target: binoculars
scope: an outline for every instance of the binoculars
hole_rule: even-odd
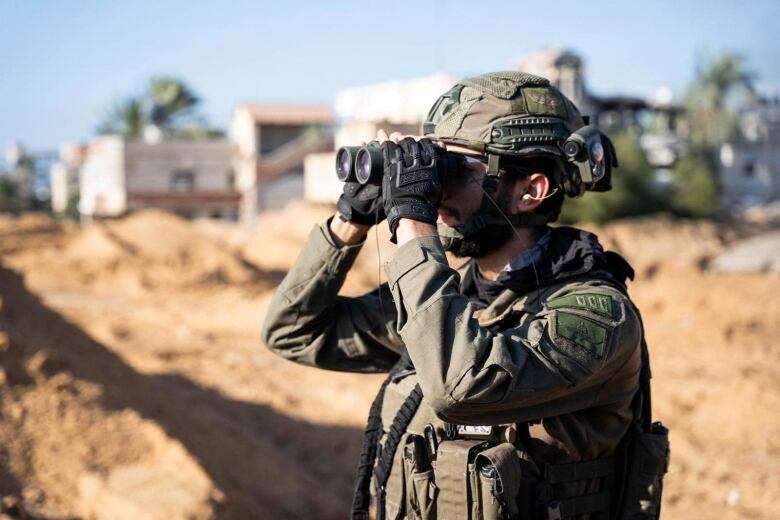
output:
[[[344,146],[339,149],[336,154],[336,173],[339,180],[343,182],[357,182],[361,184],[381,184],[381,180],[383,175],[384,163],[383,155],[378,141],[372,141],[364,146]]]

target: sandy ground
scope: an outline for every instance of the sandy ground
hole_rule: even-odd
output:
[[[12,517],[65,519],[343,518],[348,507],[365,415],[382,377],[328,372],[296,366],[273,356],[260,343],[259,330],[272,290],[291,264],[314,223],[325,218],[332,209],[296,203],[281,212],[265,215],[253,230],[210,220],[192,223],[153,210],[83,228],[53,224],[44,217],[0,218],[0,415],[0,510]],[[630,291],[643,312],[653,361],[655,414],[672,429],[672,468],[665,482],[664,518],[780,518],[780,344],[780,277],[772,274],[713,274],[705,268],[725,245],[747,234],[745,229],[657,218],[614,223],[597,231],[605,243],[625,254],[638,272]],[[379,262],[393,254],[382,226],[378,242],[372,234],[348,280],[344,293],[357,294],[377,284]]]

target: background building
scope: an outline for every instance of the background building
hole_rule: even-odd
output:
[[[51,197],[51,205],[53,213],[60,214],[77,211],[77,206],[79,195],[79,175],[80,169],[84,162],[88,150],[88,146],[71,143],[65,143],[59,149],[59,160],[52,165],[50,173]]]
[[[79,213],[86,217],[114,217],[136,209],[153,207],[168,210],[187,218],[203,217],[239,219],[250,223],[259,211],[283,207],[290,199],[303,198],[303,164],[307,154],[333,149],[332,108],[322,105],[279,105],[241,104],[235,110],[231,126],[230,139],[181,139],[156,137],[139,140],[110,135],[99,137],[87,145],[63,145],[58,162],[51,167],[52,210],[63,214],[76,198]]]
[[[236,188],[236,177],[233,167],[232,143],[226,140],[198,140],[188,141],[166,140],[154,145],[139,141],[129,142],[117,136],[104,136],[97,139],[88,146],[79,171],[79,211],[83,216],[109,217],[121,215],[130,210],[153,207],[168,210],[185,217],[238,218],[240,195]]]
[[[734,213],[738,213],[755,206],[763,205],[780,198],[780,101],[775,100],[764,100],[756,106],[743,112],[740,116],[738,138],[721,146],[718,160],[719,180],[722,196],[722,205]]]
[[[333,149],[333,137],[331,129],[333,121],[333,111],[328,105],[311,105],[256,104],[247,103],[236,106],[230,129],[230,137],[235,146],[235,165],[237,176],[237,187],[241,195],[241,218],[246,221],[251,221],[257,213],[265,210],[281,208],[292,198],[304,198],[304,160],[307,155]]]

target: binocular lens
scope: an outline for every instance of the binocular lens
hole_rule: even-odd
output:
[[[363,184],[370,183],[380,183],[383,171],[383,157],[380,148],[372,142],[365,146],[361,147],[344,146],[337,151],[336,156],[336,171],[338,179],[343,182],[357,182]]]
[[[365,148],[358,151],[356,158],[356,176],[359,183],[363,184],[367,183],[371,176],[372,164],[370,153]]]
[[[338,151],[336,159],[336,169],[337,177],[340,181],[345,182],[348,180],[352,166],[351,155],[349,151],[346,147],[341,147]]]

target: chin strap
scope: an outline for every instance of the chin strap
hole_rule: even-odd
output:
[[[452,249],[461,241],[489,227],[499,226],[524,227],[535,227],[547,224],[549,220],[549,215],[534,213],[523,213],[505,216],[497,213],[496,203],[494,197],[500,179],[499,166],[499,156],[491,154],[488,157],[488,170],[482,184],[483,196],[480,208],[477,213],[462,226],[452,227],[442,223],[437,224],[438,232],[446,250]]]

